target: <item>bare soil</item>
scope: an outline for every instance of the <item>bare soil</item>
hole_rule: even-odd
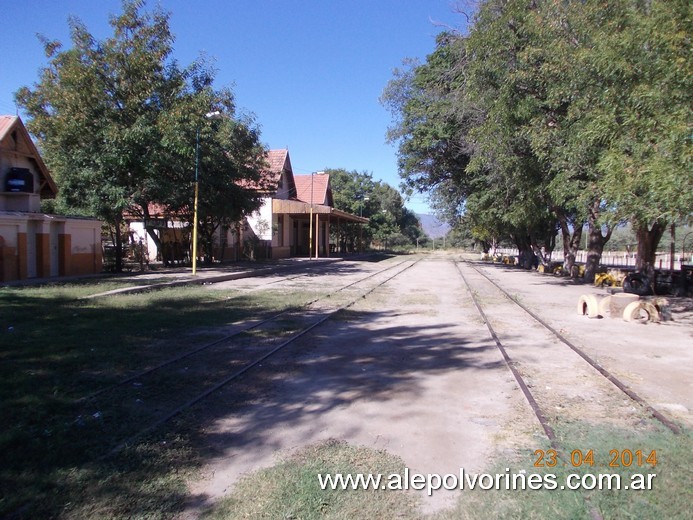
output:
[[[443,254],[431,255],[363,300],[249,373],[242,381],[223,390],[208,407],[210,420],[198,441],[207,459],[199,480],[190,483],[191,499],[183,518],[193,518],[231,490],[242,475],[273,464],[279,456],[306,445],[333,438],[376,449],[383,449],[401,457],[413,473],[458,474],[461,467],[471,474],[487,469],[494,460],[517,461],[545,442],[543,431],[481,321],[453,261],[459,257]],[[691,311],[682,300],[674,320],[658,324],[629,323],[616,319],[590,319],[575,312],[581,294],[607,295],[603,290],[532,272],[487,264],[480,266],[505,289],[544,318],[654,406],[680,424],[693,425],[693,364]],[[630,427],[644,422],[643,412],[570,352],[525,318],[515,313],[490,285],[469,279],[510,354],[515,357],[542,405],[550,409],[553,420],[572,414],[596,422],[613,422]],[[457,495],[443,490],[430,497],[422,495],[423,513],[451,506]],[[343,273],[338,283],[383,266],[365,263]],[[337,284],[334,276],[315,276],[308,283],[322,288]],[[253,279],[230,282],[240,288],[252,289]]]

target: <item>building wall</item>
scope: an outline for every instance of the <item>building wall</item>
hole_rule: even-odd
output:
[[[40,213],[41,194],[55,195],[55,187],[36,150],[19,119],[4,127],[0,144],[0,282],[29,278],[41,278],[98,273],[102,268],[101,222],[94,219],[78,219]],[[24,179],[19,175],[16,180],[33,180],[29,190],[29,182],[8,184],[13,167],[28,170],[29,175]],[[46,182],[42,193],[41,180]],[[25,188],[29,191],[12,191]]]
[[[19,240],[19,226],[12,223],[0,220],[0,280],[2,281],[18,279],[19,273],[19,268],[17,260]]]
[[[78,219],[34,213],[6,212],[0,214],[0,281],[4,282],[23,279],[81,275],[98,273],[102,271],[101,222],[94,219]]]
[[[101,222],[97,220],[77,219],[68,219],[65,224],[65,235],[70,236],[70,242],[71,244],[69,257],[71,265],[67,273],[69,275],[77,275],[97,273],[102,270],[101,229]]]
[[[236,226],[233,226],[227,229],[223,229],[220,227],[217,231],[215,236],[214,259],[221,262],[235,261],[239,259],[241,253],[239,247],[239,232]]]
[[[132,234],[135,241],[137,244],[141,240],[146,246],[147,260],[151,262],[156,261],[158,251],[156,244],[149,234],[146,230],[143,222],[134,221],[129,223],[129,229]]]
[[[241,253],[239,246],[239,231],[235,225],[227,229],[219,227],[215,233],[213,254],[214,260],[226,262],[239,260]],[[165,247],[169,242],[176,241],[180,243],[185,247],[189,247],[190,234],[186,224],[175,221],[168,221],[165,227],[157,228],[156,232]],[[136,244],[140,239],[145,243],[149,261],[153,262],[162,258],[154,242],[147,232],[142,222],[134,221],[129,223],[129,230]],[[197,251],[201,255],[203,251]]]
[[[254,212],[247,217],[247,221],[256,237],[260,240],[264,240],[271,241],[273,236],[273,223],[274,225],[272,210],[272,198],[265,198],[262,205],[258,211]]]
[[[276,247],[272,246],[272,258],[275,259],[287,258],[291,257],[291,246],[282,246]]]

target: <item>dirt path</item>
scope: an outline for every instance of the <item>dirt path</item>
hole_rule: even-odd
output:
[[[197,499],[191,506],[191,512],[228,492],[234,482],[244,473],[274,464],[279,453],[330,438],[343,439],[353,444],[387,450],[402,457],[410,470],[423,473],[459,473],[459,467],[471,472],[485,469],[495,450],[532,447],[531,435],[540,429],[482,325],[462,317],[469,302],[452,264],[444,258],[422,262],[309,337],[265,366],[261,383],[253,377],[253,388],[243,388],[253,403],[232,405],[236,411],[208,428],[206,442],[213,455],[204,472],[204,478],[191,487]],[[455,494],[443,491],[424,501],[426,511],[453,504]],[[238,395],[238,387],[219,397],[219,403]]]
[[[542,430],[475,311],[450,256],[432,255],[347,311],[268,362],[259,370],[221,392],[209,412],[216,419],[208,425],[200,441],[207,458],[200,480],[191,484],[191,501],[183,518],[195,518],[200,511],[230,491],[241,475],[273,464],[281,454],[331,437],[400,455],[412,472],[441,474],[487,470],[494,454],[510,459],[535,448],[543,437]],[[489,272],[526,303],[534,304],[547,318],[566,333],[585,341],[583,346],[655,404],[667,404],[677,419],[690,423],[691,381],[690,327],[683,325],[641,325],[609,320],[590,320],[575,313],[577,299],[587,288],[544,282],[538,274],[497,268]],[[422,496],[424,513],[452,505],[456,497],[454,492],[439,492],[431,498]],[[528,327],[516,327],[515,341],[520,344],[532,337]],[[491,304],[496,296],[479,290]],[[540,364],[542,359],[525,359]],[[579,371],[572,377],[586,377]]]

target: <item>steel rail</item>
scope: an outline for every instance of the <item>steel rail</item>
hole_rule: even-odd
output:
[[[524,305],[517,301],[506,291],[502,287],[471,263],[464,262],[489,281],[509,299],[522,309],[534,319],[553,334],[563,343],[577,354],[601,375],[643,408],[653,417],[670,430],[677,435],[681,433],[681,428],[653,407],[649,403],[597,362],[581,349],[574,344],[544,320],[531,310]]]
[[[320,301],[331,297],[344,290],[403,264],[406,260],[378,271],[356,281],[352,282],[324,295],[315,298],[299,306],[290,307],[256,323],[242,328],[233,333],[191,350],[169,359],[153,367],[149,368],[127,377],[111,385],[96,391],[75,401],[77,403],[85,403],[91,401],[97,397],[121,387],[177,362],[183,360],[201,352],[230,340],[237,336],[254,329],[279,318],[285,315],[307,307]]]
[[[554,431],[533,395],[501,342],[473,292],[470,284],[457,263],[454,263],[467,288],[473,302],[477,310],[502,356],[505,364],[511,372],[548,438],[553,448],[557,450],[559,449]]]
[[[501,353],[506,365],[511,372],[548,438],[551,446],[562,458],[567,459],[567,453],[560,444],[556,436],[554,431],[544,413],[526,384],[520,373],[514,365],[505,348],[495,332],[486,315],[480,305],[470,285],[456,261],[455,265],[465,284],[475,306],[495,342],[498,349]],[[596,507],[591,504],[589,496],[582,493],[580,495],[587,509],[592,520],[603,520],[601,513]],[[510,298],[513,302],[518,303],[514,299]]]
[[[213,386],[169,412],[164,416],[158,419],[145,428],[122,441],[105,454],[98,458],[98,460],[106,459],[118,453],[144,436],[151,433],[187,409],[202,401],[275,354],[340,312],[352,306],[360,300],[365,298],[377,289],[417,264],[422,259],[419,258],[403,269],[394,274],[338,308],[328,312],[318,320],[299,331],[261,356],[255,359],[217,383]],[[390,270],[386,269],[374,274],[378,274]],[[406,262],[401,262],[398,266]]]

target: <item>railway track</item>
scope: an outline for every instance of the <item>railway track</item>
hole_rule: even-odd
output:
[[[84,437],[95,438],[84,442],[79,464],[111,467],[158,450],[173,452],[174,443],[186,444],[185,434],[194,437],[199,433],[192,425],[203,424],[201,432],[214,450],[217,442],[230,452],[228,465],[237,464],[236,454],[250,452],[248,441],[276,422],[276,439],[284,435],[282,420],[308,427],[323,409],[313,406],[327,400],[320,393],[312,403],[296,388],[308,381],[309,391],[322,390],[322,370],[340,379],[328,388],[336,394],[329,404],[340,414],[351,413],[357,422],[365,419],[357,413],[368,407],[343,407],[342,399],[360,398],[368,393],[350,392],[379,371],[392,377],[391,369],[399,370],[384,388],[403,390],[413,381],[432,391],[422,382],[427,373],[446,391],[460,391],[460,382],[475,389],[447,409],[449,416],[468,418],[467,428],[481,438],[505,424],[504,419],[524,404],[482,329],[464,289],[465,282],[508,365],[534,401],[552,445],[561,453],[562,414],[570,406],[584,406],[576,413],[605,422],[594,415],[593,402],[605,418],[623,416],[639,427],[650,410],[642,406],[631,412],[632,396],[613,398],[615,384],[557,337],[549,324],[539,323],[530,309],[518,307],[517,298],[494,285],[470,264],[457,264],[446,258],[437,259],[445,266],[444,277],[431,284],[421,274],[427,266],[402,275],[415,264],[411,260],[386,266],[369,265],[373,272],[353,276],[349,283],[329,272],[317,279],[322,293],[307,307],[298,307],[268,316],[255,315],[233,332],[139,372],[84,398],[64,416],[71,422],[73,409],[82,415]],[[283,292],[295,291],[307,274],[289,273],[280,279],[275,275],[242,284],[241,292],[273,288]],[[572,376],[564,379],[585,383],[586,390],[575,388],[572,395],[545,383],[544,376],[564,370]],[[340,315],[337,327],[321,327],[335,315],[394,279],[398,281],[354,311]],[[537,345],[511,341],[518,330],[536,327]],[[350,365],[352,329],[363,329],[353,337],[366,338],[353,352],[368,363]],[[371,338],[374,346],[385,345],[383,358],[402,356],[408,360],[371,362]],[[439,398],[425,408],[436,411],[436,420],[427,421],[431,431],[440,429]],[[392,424],[411,411],[410,388],[404,391],[404,413],[392,415]],[[521,413],[521,435],[528,434],[530,413]],[[494,399],[511,405],[488,411],[483,407]],[[498,393],[471,382],[498,382]],[[460,421],[449,424],[456,430],[448,438],[456,440]],[[312,367],[313,356],[327,360]],[[574,364],[584,365],[576,380]],[[535,369],[546,361],[550,372]],[[412,430],[418,433],[422,422],[419,418]],[[72,427],[69,435],[79,434],[81,427]],[[466,280],[457,282],[456,268]],[[486,399],[474,398],[479,394],[494,394]],[[339,279],[343,285],[327,291]],[[560,350],[558,357],[543,354]],[[266,440],[270,446],[274,438],[268,434]],[[324,346],[334,347],[335,357]],[[589,398],[581,404],[575,397]],[[324,370],[331,363],[335,372]],[[254,451],[247,458],[254,461]]]
[[[681,428],[656,409],[564,335],[515,298],[482,271],[469,262],[457,262],[456,266],[478,312],[507,365],[555,450],[560,451],[554,427],[560,419],[561,412],[571,408],[572,412],[586,419],[599,419],[607,423],[616,418],[636,424],[645,416],[652,418],[675,434],[681,433]],[[484,284],[492,287],[497,296],[491,301],[484,301],[475,292]],[[573,384],[576,379],[585,383],[578,388]],[[518,335],[518,326],[523,332]],[[561,377],[566,382],[561,386]]]
[[[415,265],[419,258],[396,263],[330,291],[305,304],[244,325],[232,333],[174,357],[95,392],[79,401],[82,410],[76,422],[94,422],[95,417],[104,432],[100,445],[108,447],[106,453],[98,458],[104,459],[116,454],[216,392],[317,327]]]
[[[265,318],[256,319],[237,326],[234,331],[219,338],[172,357],[156,365],[126,377],[113,384],[98,390],[78,400],[78,402],[88,402],[103,394],[110,392],[129,383],[136,381],[146,376],[211,348],[229,341],[243,334],[266,325],[316,304],[369,279],[396,268],[404,263],[403,261],[377,271],[355,281],[351,282],[317,297],[299,306],[293,307],[271,315]],[[285,277],[262,284],[250,289],[254,291],[265,289],[271,285],[311,275],[311,273],[303,273],[298,275]],[[320,273],[329,272],[329,266],[320,270]]]

